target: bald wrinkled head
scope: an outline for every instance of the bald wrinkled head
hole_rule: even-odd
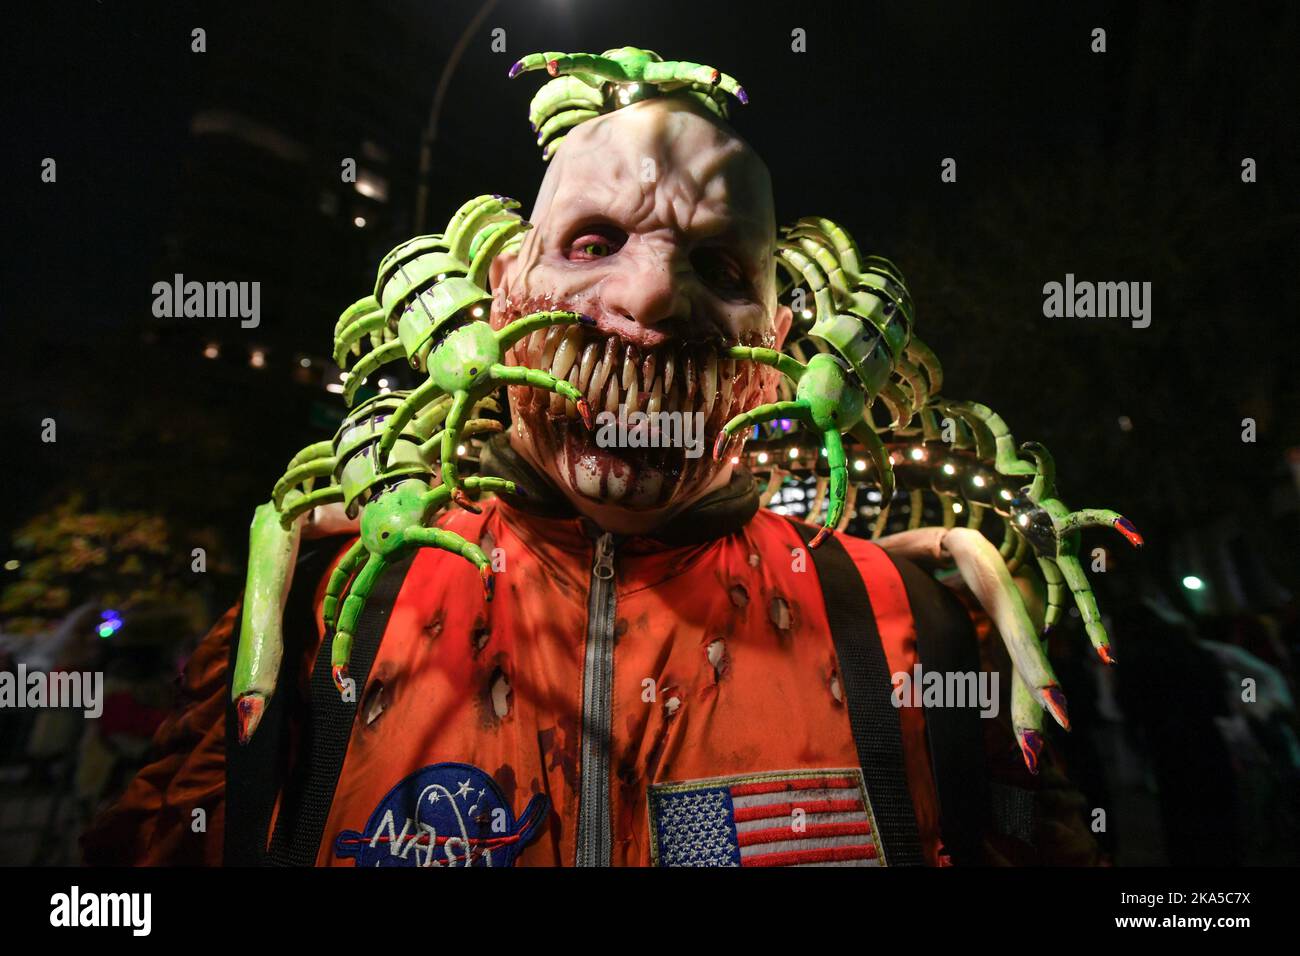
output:
[[[667,97],[644,101],[589,121],[570,131],[547,169],[530,218],[533,225],[517,256],[503,255],[493,264],[494,320],[498,325],[538,309],[565,308],[595,317],[596,330],[536,334],[518,345],[511,360],[567,378],[585,394],[595,413],[625,407],[650,412],[700,413],[710,440],[729,416],[770,398],[774,382],[768,370],[720,358],[720,347],[737,344],[778,347],[789,326],[789,310],[777,306],[773,257],[776,235],[770,175],[752,148],[701,105],[687,98]],[[668,514],[726,479],[730,468],[711,459],[605,447],[579,440],[563,402],[535,389],[511,388],[515,446],[577,503]],[[617,515],[604,514],[606,527],[620,523]]]

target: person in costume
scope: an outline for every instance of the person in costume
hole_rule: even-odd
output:
[[[1036,445],[1019,452],[1000,417],[982,405],[944,400],[937,358],[913,334],[911,296],[892,262],[862,255],[840,225],[814,217],[778,233],[770,171],[727,121],[727,100],[748,98],[726,74],[626,47],[598,56],[543,53],[520,61],[511,75],[545,69],[552,79],[534,101],[531,119],[550,162],[526,224],[499,195],[465,203],[440,234],[407,242],[381,264],[375,290],[335,323],[335,358],[352,369],[349,416],[337,435],[295,455],[254,524],[246,600],[215,625],[186,670],[186,706],[160,730],[157,757],[83,839],[88,861],[350,865],[914,865],[1099,862],[1081,803],[1055,765],[1042,715],[1068,729],[1068,708],[1039,641],[1040,623],[1012,575],[1032,553],[1047,579],[1046,617],[1077,601],[1102,659],[1110,648],[1076,558],[1080,527],[1108,524],[1139,543],[1135,529],[1112,511],[1070,512],[1056,500],[1051,457]],[[743,447],[753,428],[781,415],[799,422],[827,452],[830,507],[820,530],[765,509]],[[914,527],[882,545],[844,534],[849,448],[877,486],[892,490],[896,472],[945,502],[943,527]],[[919,668],[1001,675],[1000,720],[970,720],[974,706],[915,706],[896,684]],[[605,440],[598,424],[621,409],[644,413],[647,430],[689,416],[702,423],[702,444]],[[403,393],[361,399],[363,380],[389,361],[405,361],[423,383]],[[1004,522],[1000,549],[973,524],[956,526],[954,502]],[[917,564],[956,566],[966,591],[940,584]],[[457,461],[467,441],[481,442],[476,475],[462,474]],[[509,423],[494,422],[493,393],[507,386]],[[190,826],[197,808],[208,814],[204,833]]]

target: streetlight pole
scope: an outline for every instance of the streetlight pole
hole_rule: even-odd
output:
[[[471,20],[453,48],[439,78],[432,100],[428,122],[421,137],[415,220],[415,235],[423,234],[428,201],[433,148],[436,138],[438,120],[451,78],[465,50],[474,35],[497,4],[499,0],[486,0],[478,12]]]

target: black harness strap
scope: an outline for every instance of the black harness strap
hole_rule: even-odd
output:
[[[924,863],[904,764],[900,717],[891,700],[893,684],[868,593],[857,567],[839,541],[832,535],[816,550],[809,549],[822,589],[828,622],[837,658],[853,737],[887,863],[892,866],[916,866]],[[818,529],[801,522],[791,521],[807,546]]]
[[[318,584],[339,549],[340,537],[313,542],[300,552],[284,614],[282,630],[286,644],[276,690],[253,737],[246,746],[239,743],[237,717],[233,701],[226,700],[226,780],[224,846],[224,864],[230,866],[256,866],[265,863],[267,838],[276,795],[283,780],[288,757],[287,711],[298,710],[297,689],[290,662],[298,659],[303,650],[302,637],[314,633],[313,597]],[[230,640],[228,676],[234,673],[242,620],[237,618]]]
[[[965,707],[952,706],[925,709],[925,721],[933,774],[939,801],[942,847],[955,864],[975,863],[981,859],[981,848],[990,813],[984,734],[978,706],[971,702]],[[917,657],[924,671],[941,674],[979,674],[981,669],[978,643],[970,617],[954,593],[910,561],[890,556],[902,579],[915,622]]]
[[[356,701],[344,702],[332,679],[330,646],[334,632],[328,632],[317,656],[311,679],[309,701],[297,770],[284,792],[267,863],[273,866],[314,866],[356,717],[371,670],[398,593],[414,559],[414,553],[389,568],[378,580],[358,620],[348,669],[356,684]]]

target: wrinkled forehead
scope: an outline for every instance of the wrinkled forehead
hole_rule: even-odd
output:
[[[537,197],[531,220],[544,233],[555,218],[570,222],[608,217],[630,231],[667,226],[703,238],[727,232],[764,255],[775,242],[775,223],[771,182],[766,166],[749,145],[703,112],[703,108],[683,99],[666,98],[642,102],[584,123],[569,133],[552,160]]]

